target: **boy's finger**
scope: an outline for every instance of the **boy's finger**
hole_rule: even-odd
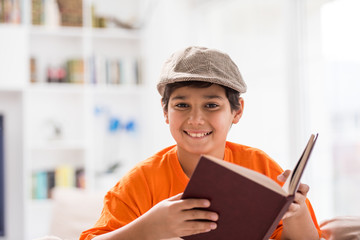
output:
[[[291,172],[290,170],[287,170],[282,173],[283,174],[278,175],[277,179],[282,182],[286,181],[286,180],[289,176]]]
[[[196,234],[206,232],[208,232],[217,228],[217,224],[215,222],[199,221],[187,221],[184,226],[184,228],[187,230],[184,230],[184,234],[181,235],[184,236]]]
[[[199,208],[208,208],[210,205],[210,201],[206,199],[184,199],[183,202],[184,206],[188,211],[188,209]]]
[[[190,210],[184,211],[185,216],[185,220],[189,221],[194,220],[204,220],[213,221],[217,221],[219,216],[218,215],[217,213],[209,211],[196,209],[192,209]]]
[[[306,196],[310,189],[310,187],[306,184],[300,183],[298,190],[298,193],[299,191],[302,195]]]

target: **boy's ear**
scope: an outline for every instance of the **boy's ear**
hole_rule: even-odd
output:
[[[239,100],[240,107],[239,110],[237,110],[234,116],[233,122],[231,123],[235,124],[238,123],[240,119],[242,116],[244,108],[244,99],[240,97]]]
[[[167,109],[164,108],[164,105],[162,101],[161,100],[161,105],[163,110],[164,118],[166,123],[169,124],[168,116],[168,112]]]

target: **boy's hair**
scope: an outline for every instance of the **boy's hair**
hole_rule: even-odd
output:
[[[241,94],[245,92],[247,87],[241,75],[237,66],[227,54],[215,49],[211,49],[203,47],[192,46],[176,52],[164,63],[159,82],[157,85],[157,89],[162,97],[164,96],[164,91],[166,86],[173,83],[180,82],[194,81],[205,82],[215,84],[235,90]]]
[[[205,88],[209,87],[215,83],[208,82],[196,81],[184,81],[182,82],[177,82],[168,84],[165,86],[163,96],[161,100],[163,104],[163,109],[166,113],[168,110],[168,105],[171,94],[177,89],[183,87],[188,86],[196,88]],[[239,100],[240,94],[239,92],[235,90],[225,86],[219,85],[225,89],[226,96],[230,104],[231,110],[231,111],[235,111],[239,110],[241,106],[240,105]]]

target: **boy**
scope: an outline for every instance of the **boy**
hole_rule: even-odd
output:
[[[216,222],[219,217],[215,212],[206,211],[211,202],[206,199],[190,199],[182,200],[181,196],[201,154],[211,155],[243,166],[259,172],[281,183],[285,180],[289,173],[282,170],[270,157],[260,150],[226,141],[227,135],[232,125],[238,123],[242,115],[244,107],[244,100],[239,96],[246,91],[246,86],[237,67],[228,55],[217,50],[200,47],[189,47],[174,54],[165,62],[160,81],[157,86],[158,90],[162,97],[162,104],[165,120],[175,141],[176,145],[165,148],[148,159],[138,164],[111,189],[105,197],[103,210],[100,218],[94,227],[82,233],[80,240],[89,239],[128,239],[155,240],[180,237],[214,230],[217,226]],[[311,206],[306,197],[309,188],[306,184],[301,184],[292,204],[272,236],[275,239],[318,239],[321,233]]]

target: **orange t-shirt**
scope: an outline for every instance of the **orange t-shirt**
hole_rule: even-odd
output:
[[[96,236],[118,229],[134,220],[143,214],[159,202],[184,191],[189,179],[183,171],[177,157],[177,149],[175,145],[164,149],[148,159],[139,163],[114,186],[106,195],[104,199],[104,206],[100,218],[96,223],[94,227],[83,232],[80,237],[80,240],[89,240]],[[257,149],[238,144],[227,142],[225,150],[224,160],[230,162],[234,163],[261,173],[282,184],[277,181],[277,176],[283,172],[280,166],[262,151]],[[309,201],[307,200],[307,205],[312,218],[320,236],[320,230],[313,210]],[[277,228],[271,237],[275,239],[280,239],[282,230],[282,222],[280,222]]]

